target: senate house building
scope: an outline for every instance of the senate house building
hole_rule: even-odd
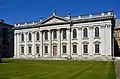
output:
[[[52,15],[45,19],[44,19],[41,17],[39,21],[27,22],[23,23],[19,23],[15,24],[14,29],[14,58],[27,58],[27,59],[31,58],[50,59],[102,59],[104,60],[109,59],[107,60],[114,58],[114,51],[113,30],[115,26],[115,19],[113,11],[103,12],[75,16],[71,16],[71,15],[69,12],[67,16],[57,16],[55,9],[52,14]]]

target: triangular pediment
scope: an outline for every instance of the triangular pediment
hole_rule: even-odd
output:
[[[67,21],[67,20],[58,16],[51,16],[49,17],[41,23],[44,24],[48,24],[55,23],[59,23]]]

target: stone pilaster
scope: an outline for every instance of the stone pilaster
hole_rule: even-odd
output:
[[[25,40],[25,48],[24,46],[25,55],[27,58],[28,52],[28,48],[27,43],[28,39],[27,38],[28,33],[27,31],[24,35],[25,39],[24,42]]]
[[[57,54],[58,52],[58,57],[61,57],[61,32],[59,28],[57,32],[58,45],[58,51]]]
[[[67,52],[69,57],[71,57],[71,29],[69,27],[67,30],[67,36],[68,44],[67,48],[68,48]]]
[[[43,33],[44,32],[40,31],[40,57],[43,57]]]
[[[35,32],[32,32],[32,54],[34,58],[35,56],[35,52],[36,54],[35,47]]]
[[[89,26],[89,40],[88,51],[89,55],[92,55],[90,56],[94,55],[93,48],[94,50],[93,46],[94,48],[93,43],[93,38],[96,37],[92,35],[96,33],[94,32],[93,31],[93,26]]]
[[[20,33],[18,33],[17,36],[17,56],[19,59],[20,55]]]
[[[14,33],[14,58],[18,57],[17,56],[17,33]]]
[[[48,38],[49,42],[48,51],[50,57],[52,54],[52,34],[50,29],[48,32]]]

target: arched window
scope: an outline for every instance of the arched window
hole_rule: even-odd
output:
[[[37,32],[36,35],[36,40],[39,40],[39,32]]]
[[[87,28],[84,28],[83,31],[83,35],[84,37],[88,37],[88,32]]]
[[[63,39],[66,39],[66,30],[63,30]]]
[[[21,41],[24,41],[24,34],[22,32],[21,37]]]
[[[46,30],[45,34],[44,38],[45,36],[45,40],[48,40],[48,32]]]
[[[75,29],[73,29],[73,38],[77,38],[77,30]]]
[[[32,36],[30,32],[29,34],[29,41],[33,40],[32,39]]]
[[[99,28],[97,26],[95,29],[95,37],[99,37]]]
[[[57,39],[57,31],[53,31],[53,39]]]

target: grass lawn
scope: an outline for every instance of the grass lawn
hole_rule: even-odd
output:
[[[114,66],[114,62],[95,61],[73,61],[57,60],[59,61],[53,60],[9,60],[4,59],[3,61],[6,63],[0,64],[0,79],[116,79],[115,74]]]

